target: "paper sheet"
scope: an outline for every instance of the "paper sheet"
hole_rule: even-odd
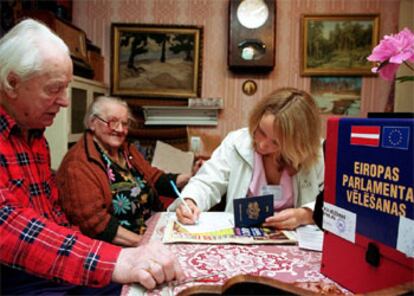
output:
[[[152,162],[152,165],[168,173],[184,173],[191,174],[193,165],[194,157],[194,153],[190,151],[188,152],[183,151],[161,141],[157,141]]]
[[[179,224],[185,229],[191,233],[199,233],[215,231],[219,231],[224,229],[233,228],[234,226],[234,215],[230,213],[222,212],[201,212],[200,216],[197,224],[193,225],[187,225]]]
[[[296,230],[299,248],[310,250],[318,251],[322,252],[324,233],[317,226],[313,225],[305,225],[307,226],[298,227]]]
[[[414,234],[413,230],[414,226],[414,221],[408,218],[404,217],[400,217],[398,233],[397,244],[397,249],[405,254],[409,257],[413,258],[414,256]]]

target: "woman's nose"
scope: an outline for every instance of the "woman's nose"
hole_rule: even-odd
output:
[[[259,148],[262,150],[266,149],[267,148],[267,144],[266,141],[259,141],[258,144]]]
[[[117,122],[117,125],[116,125],[114,130],[118,133],[124,133],[125,131],[125,130],[121,122]]]

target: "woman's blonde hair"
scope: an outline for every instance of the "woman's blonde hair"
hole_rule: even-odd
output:
[[[321,122],[319,114],[319,110],[314,100],[307,92],[293,88],[288,87],[278,89],[262,99],[252,110],[249,117],[249,131],[252,138],[264,114],[272,114],[275,116],[274,123],[274,129],[279,131],[281,150],[281,161],[290,167],[297,171],[301,169],[307,170],[318,160],[321,143],[320,141],[321,131]]]

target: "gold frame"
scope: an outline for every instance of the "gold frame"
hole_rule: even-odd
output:
[[[203,31],[202,27],[190,26],[113,23],[111,27],[112,39],[111,72],[111,94],[121,96],[182,98],[201,97],[201,81],[202,45]],[[130,49],[134,47],[134,52]],[[141,60],[137,58],[141,55]]]
[[[366,58],[377,44],[379,39],[379,31],[380,19],[378,14],[353,14],[349,15],[302,15],[301,24],[301,51],[302,55],[301,64],[301,76],[329,76],[340,75],[353,76],[357,75],[368,76],[373,76],[377,74],[371,72],[372,63],[366,60]],[[333,38],[337,37],[340,42],[331,42],[331,44],[343,44],[342,41],[348,41],[341,37],[346,35],[343,26],[347,24],[353,25],[358,29],[354,24],[359,22],[363,29],[360,34],[366,33],[370,33],[371,40],[369,44],[360,43],[359,47],[354,43],[352,50],[335,48],[335,50],[327,48],[329,40],[323,36]],[[326,45],[321,42],[314,44],[314,52],[320,55],[312,59],[310,55],[310,38],[317,41],[318,33],[320,41],[325,41]],[[313,32],[309,30],[309,25],[318,23],[321,23],[322,27],[317,31]],[[366,36],[362,35],[363,38],[350,40],[353,41],[365,41]],[[335,30],[339,30],[339,34],[335,34]],[[348,65],[353,62],[357,65]],[[328,62],[324,62],[327,58],[329,58]],[[351,36],[356,36],[353,32]],[[322,23],[327,22],[326,26]],[[312,64],[318,64],[316,67]],[[333,59],[331,55],[335,55]]]

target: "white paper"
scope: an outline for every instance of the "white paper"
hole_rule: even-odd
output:
[[[191,174],[193,165],[194,157],[194,153],[190,151],[183,151],[161,141],[157,141],[152,162],[152,165],[168,173],[175,173],[179,174],[182,173]]]
[[[323,229],[324,229],[342,238],[355,243],[356,221],[356,214],[352,212],[336,206],[325,202],[323,209]]]
[[[232,213],[222,212],[201,212],[197,223],[193,225],[189,225],[179,224],[184,228],[191,233],[200,233],[205,232],[218,231],[230,228],[234,228],[234,216]],[[173,219],[177,221],[176,216],[171,215]]]
[[[408,218],[404,217],[400,217],[399,224],[398,232],[397,245],[397,250],[398,250],[405,254],[409,257],[414,257],[414,221]]]
[[[321,230],[315,225],[305,225],[307,226],[302,226],[297,228],[296,231],[298,243],[299,248],[310,250],[318,251],[322,252],[324,234],[322,230]]]

